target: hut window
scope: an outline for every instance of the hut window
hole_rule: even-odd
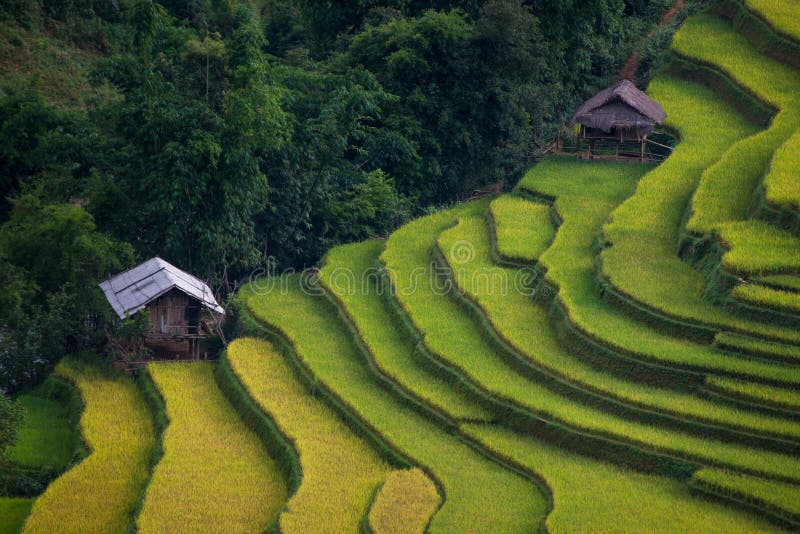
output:
[[[160,316],[161,329],[161,333],[167,333],[166,315],[165,314],[164,310],[162,310]]]

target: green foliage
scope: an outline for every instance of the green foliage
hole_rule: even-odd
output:
[[[74,430],[66,408],[56,399],[44,397],[39,393],[20,395],[17,400],[24,409],[24,415],[15,446],[10,451],[8,457],[12,462],[25,467],[51,469],[59,473],[72,459],[75,442]]]
[[[22,422],[24,413],[23,408],[19,404],[8,397],[0,389],[0,463],[5,459],[8,448],[15,443],[20,426]]]
[[[33,504],[34,500],[29,498],[20,498],[0,497],[0,534],[17,534],[20,530]]]
[[[66,352],[95,346],[104,339],[104,329],[110,319],[110,310],[97,284],[109,275],[131,264],[132,254],[129,245],[119,243],[97,230],[91,215],[82,208],[71,204],[44,204],[35,196],[28,194],[16,199],[10,219],[0,227],[0,262],[9,268],[2,277],[4,300],[10,305],[0,311],[0,326],[9,330],[0,340],[0,387],[13,391],[26,383],[36,383],[56,360]]]

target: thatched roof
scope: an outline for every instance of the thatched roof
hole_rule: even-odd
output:
[[[204,306],[220,314],[225,314],[224,310],[217,302],[207,284],[158,257],[154,257],[138,266],[123,272],[100,284],[101,288],[115,312],[122,319],[134,314],[145,307],[151,302],[173,289],[177,289],[201,302]]]
[[[666,114],[661,106],[657,102],[635,87],[633,83],[628,80],[623,80],[612,86],[598,93],[579,107],[572,119],[570,124],[579,124],[609,132],[614,128],[634,128],[638,130],[652,130],[653,123],[660,124],[666,118]]]

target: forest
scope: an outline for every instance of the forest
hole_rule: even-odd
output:
[[[303,0],[120,0],[4,0],[0,5],[2,85],[0,89],[0,391],[10,394],[39,383],[63,354],[87,350],[101,354],[112,316],[97,284],[108,276],[156,254],[204,279],[224,298],[255,270],[313,266],[332,245],[387,235],[404,222],[485,190],[510,190],[530,164],[545,152],[578,103],[609,82],[672,2],[665,0],[532,1],[510,0]],[[670,35],[654,37],[645,47],[640,72],[644,81]],[[1,396],[0,409],[8,421],[19,417],[14,405]]]

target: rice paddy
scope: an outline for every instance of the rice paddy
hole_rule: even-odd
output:
[[[798,185],[797,169],[800,165],[800,128],[776,151],[771,163],[770,170],[764,180],[765,193],[767,202],[778,206],[785,205],[795,210],[800,210],[800,189]]]
[[[558,296],[575,328],[600,344],[614,351],[634,356],[645,361],[703,372],[718,372],[751,376],[766,380],[800,384],[800,376],[797,369],[781,364],[772,364],[750,358],[736,358],[704,345],[667,335],[650,328],[617,308],[608,305],[595,289],[593,246],[602,225],[612,211],[633,189],[642,169],[604,163],[590,164],[566,160],[550,159],[531,169],[523,178],[518,187],[524,191],[555,198],[555,207],[564,221],[553,244],[540,260],[549,280],[558,287]],[[652,90],[659,90],[666,85],[681,82],[662,78],[651,84]],[[778,350],[772,345],[765,346],[761,340],[751,343],[765,351]],[[698,97],[707,95],[708,91],[694,85]],[[565,174],[574,177],[568,181],[561,179]],[[500,246],[504,240],[498,236],[497,242]]]
[[[712,389],[734,397],[737,397],[758,403],[775,406],[800,412],[800,394],[797,390],[782,388],[749,382],[738,380],[719,377],[709,377],[706,384]]]
[[[439,280],[421,280],[412,274],[426,264],[427,252],[435,245],[438,234],[449,227],[460,217],[467,217],[476,209],[483,206],[479,203],[473,203],[415,220],[398,230],[392,235],[382,256],[395,284],[395,292],[411,319],[420,331],[428,348],[487,394],[528,410],[535,416],[568,426],[574,430],[607,437],[665,454],[678,456],[693,461],[732,466],[745,470],[780,477],[791,471],[797,460],[787,455],[775,454],[716,440],[706,439],[634,422],[582,404],[569,397],[561,395],[514,372],[481,333],[459,305],[434,286]],[[523,330],[533,323],[529,315],[515,324],[515,332],[528,332],[523,337],[535,343],[548,334],[546,329]],[[455,258],[462,257],[456,249],[449,253]]]
[[[748,276],[756,276],[800,271],[800,238],[772,226],[762,221],[750,220],[724,225],[719,231],[720,237],[727,249],[722,258],[722,264],[725,269],[737,275]]]
[[[490,219],[493,223],[496,236],[496,247],[499,257],[505,260],[522,264],[532,264],[551,244],[555,236],[555,230],[551,222],[551,212],[549,207],[545,204],[526,201],[525,199],[509,195],[504,195],[491,202],[489,210]]]
[[[682,94],[683,84],[657,85],[649,90],[654,98],[666,103],[667,123],[680,133],[681,141],[669,158],[640,181],[635,193],[614,210],[604,228],[604,236],[609,246],[601,252],[602,272],[610,285],[624,297],[655,313],[654,319],[664,316],[680,321],[756,334],[762,337],[791,342],[800,342],[800,333],[794,329],[761,323],[744,319],[713,305],[702,297],[705,284],[703,276],[681,260],[675,253],[683,215],[704,170],[718,161],[735,142],[749,135],[752,127],[720,101],[709,109],[711,102],[695,99],[687,101],[687,95]],[[751,72],[750,76],[762,76],[760,66],[775,63],[758,53],[723,20],[703,15],[689,19],[676,35],[672,46],[695,57],[707,60],[718,59],[724,68],[736,67],[738,72]],[[789,80],[780,79],[775,83],[785,83],[787,92],[797,87],[794,74]],[[708,35],[714,35],[716,39],[704,39]],[[669,105],[683,101],[683,106]],[[714,117],[713,121],[704,120],[704,117]]]
[[[736,299],[740,301],[749,303],[759,307],[795,314],[800,314],[800,297],[797,293],[775,289],[755,284],[739,284],[732,290],[732,296]]]
[[[543,523],[546,514],[547,502],[539,487],[532,481],[486,458],[454,435],[444,431],[382,388],[371,374],[345,326],[340,323],[324,298],[302,291],[299,276],[292,276],[285,280],[285,291],[253,296],[248,299],[248,305],[256,317],[280,331],[292,343],[298,357],[306,367],[362,421],[375,431],[390,445],[431,474],[441,486],[446,498],[430,524],[430,532],[519,532],[535,530]]]
[[[433,482],[418,468],[396,471],[390,474],[379,491],[369,513],[368,521],[370,530],[376,533],[423,533],[432,517],[441,503],[441,499]]]
[[[741,429],[750,432],[763,432],[800,439],[800,424],[784,419],[744,412],[666,388],[659,388],[615,377],[585,363],[562,348],[548,324],[548,318],[544,309],[537,306],[525,293],[507,290],[500,284],[517,276],[513,270],[493,267],[490,260],[487,228],[482,218],[471,217],[461,219],[456,227],[444,232],[438,240],[441,250],[452,250],[457,242],[470,242],[475,250],[475,257],[467,262],[456,263],[453,257],[447,258],[456,275],[459,288],[476,300],[485,313],[493,328],[518,351],[537,365],[556,376],[562,377],[577,387],[621,401],[629,406],[653,409],[660,413],[669,413],[687,419]],[[577,234],[591,241],[591,233],[581,232],[573,235],[567,225],[570,218],[566,218],[558,239],[566,239]],[[571,282],[569,278],[555,272],[555,268],[547,272],[557,281]],[[568,265],[557,265],[561,269],[580,269],[581,265],[574,261]],[[592,211],[584,202],[580,213]],[[589,257],[584,269],[588,270],[591,261]],[[586,192],[588,199],[596,198],[590,192]],[[625,408],[620,406],[621,413],[625,413]]]
[[[794,39],[800,40],[800,5],[791,1],[787,1],[777,2],[773,0],[745,0],[747,6],[755,11],[780,31]]]
[[[711,14],[691,14],[676,33],[671,47],[682,63],[716,70],[730,85],[697,82],[705,74],[674,68],[656,73],[646,91],[668,112],[666,127],[680,138],[672,154],[660,165],[589,162],[554,155],[532,165],[511,194],[473,200],[412,220],[387,237],[331,248],[313,273],[287,275],[238,289],[235,333],[220,362],[153,362],[140,382],[74,358],[63,359],[55,374],[75,385],[85,405],[79,428],[90,453],[34,498],[0,497],[0,532],[286,532],[666,532],[772,532],[800,527],[800,330],[787,325],[800,314],[800,240],[793,221],[800,209],[797,150],[800,139],[800,72],[763,47],[800,33],[800,9],[791,1],[721,0],[737,10],[745,5],[784,36],[777,36],[766,26],[740,28]],[[19,397],[28,414],[10,460],[15,468],[67,467],[77,440],[64,405],[35,390]],[[754,125],[740,111],[751,96],[775,111],[769,124]],[[159,416],[167,416],[162,436],[155,435]],[[148,395],[155,385],[164,406]]]
[[[261,442],[244,424],[224,397],[214,381],[212,364],[206,362],[178,363],[149,363],[149,371],[156,386],[163,397],[169,422],[163,437],[164,455],[156,467],[147,489],[141,511],[137,519],[137,531],[142,532],[250,532],[267,530],[286,499],[286,486],[278,469]]]
[[[64,358],[56,369],[56,374],[74,383],[78,389],[85,405],[80,424],[82,436],[91,452],[87,458],[55,480],[35,502],[21,532],[31,533],[73,532],[77,533],[100,532],[125,532],[131,524],[138,499],[147,480],[154,439],[154,430],[150,414],[142,396],[132,380],[89,365],[77,360]]]
[[[297,492],[290,497],[279,518],[280,532],[291,533],[316,532],[353,532],[358,530],[376,490],[391,472],[391,468],[366,441],[357,435],[327,406],[310,395],[297,380],[289,366],[268,341],[251,338],[240,338],[231,343],[227,350],[227,357],[235,374],[258,405],[273,418],[281,431],[298,451],[302,472],[301,484]]]
[[[321,282],[340,302],[355,326],[361,339],[370,352],[380,370],[395,382],[423,401],[440,409],[451,419],[489,420],[492,416],[466,395],[456,390],[441,377],[427,369],[421,363],[416,344],[402,329],[398,328],[384,302],[388,288],[381,286],[381,274],[377,269],[378,258],[384,247],[384,241],[373,240],[334,248],[326,256],[319,274]]]
[[[639,473],[566,453],[558,448],[538,442],[497,426],[467,425],[466,432],[489,447],[513,448],[524,463],[542,474],[552,488],[554,507],[546,522],[549,532],[680,532],[772,532],[775,528],[767,522],[723,506],[702,501],[692,496],[684,484],[677,481]]]

